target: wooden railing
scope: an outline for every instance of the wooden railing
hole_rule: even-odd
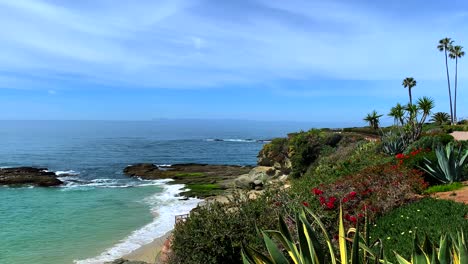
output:
[[[186,220],[189,216],[189,214],[185,214],[181,215],[176,215],[175,218],[175,222],[176,224],[180,222],[185,222]]]

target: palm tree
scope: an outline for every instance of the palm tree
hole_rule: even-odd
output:
[[[464,57],[465,53],[462,49],[464,48],[461,46],[455,46],[450,49],[450,53],[449,56],[451,59],[455,59],[456,64],[455,71],[455,81],[454,96],[454,100],[453,105],[454,103],[453,117],[453,121],[457,123],[457,84],[458,58]]]
[[[450,115],[448,113],[442,112],[438,112],[433,114],[430,120],[438,125],[442,125],[449,122],[450,120]]]
[[[426,97],[421,97],[423,98],[419,98],[417,104],[418,110],[422,112],[422,116],[420,122],[418,123],[424,124],[427,117],[428,116],[430,115],[431,111],[434,107],[435,106],[434,101],[432,98]]]
[[[390,113],[387,115],[394,118],[394,122],[397,126],[399,124],[403,125],[404,123],[404,122],[403,118],[405,114],[404,107],[399,103],[398,102],[396,106],[391,108]]]
[[[450,51],[452,46],[453,42],[450,38],[444,38],[439,41],[439,45],[437,47],[439,50],[440,51],[445,53],[445,55],[446,70],[448,86],[449,98],[450,106],[451,122],[453,125],[453,118],[452,99],[451,94],[450,81],[448,67],[448,56],[447,52]]]
[[[404,79],[402,85],[406,88],[408,88],[409,95],[410,105],[412,105],[412,97],[411,90],[415,85],[416,87],[416,81],[415,79],[411,77],[408,77]]]
[[[378,115],[378,114],[375,110],[371,113],[367,114],[367,115],[364,119],[364,121],[368,122],[370,127],[374,128],[376,131],[379,127],[379,125],[380,121],[379,118],[383,116],[384,115]]]
[[[413,141],[418,140],[421,135],[423,126],[425,122],[427,117],[430,115],[431,111],[434,107],[434,101],[432,98],[426,97],[421,97],[423,98],[419,98],[417,102],[416,107],[412,107],[416,109],[416,115],[414,116],[413,123],[413,133],[412,138],[413,136]],[[420,120],[417,120],[417,113],[421,113],[422,115]]]

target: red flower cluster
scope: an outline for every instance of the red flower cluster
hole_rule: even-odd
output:
[[[335,203],[337,200],[337,198],[332,196],[333,197],[329,197],[328,199],[323,196],[322,197],[323,191],[317,188],[313,188],[312,191],[315,194],[313,195],[319,196],[318,198],[320,202],[321,205],[326,207],[328,209],[334,209],[335,207]]]
[[[345,217],[345,220],[355,223],[357,223],[357,218],[354,216],[348,215],[350,214],[345,214],[344,219]]]
[[[404,161],[412,157],[414,157],[423,152],[430,152],[430,149],[426,149],[418,148],[420,149],[416,149],[412,151],[411,151],[409,155],[406,155],[402,153],[397,154],[395,157],[397,159],[398,165],[398,166],[404,163]]]
[[[355,174],[340,179],[330,184],[317,186],[317,188],[311,189],[311,193],[317,198],[324,210],[329,211],[326,213],[336,217],[338,206],[340,201],[346,223],[352,225],[362,220],[366,214],[372,220],[377,216],[403,204],[407,201],[414,198],[414,195],[421,192],[426,186],[420,171],[410,169],[405,166],[396,166],[393,164],[390,163],[381,165],[369,167]],[[401,157],[404,157],[402,153]]]
[[[346,195],[342,200],[343,203],[345,203],[349,201],[354,199],[356,197],[357,193],[354,191],[352,191]]]
[[[401,160],[409,158],[409,156],[402,153],[400,153],[396,155],[395,158],[399,160]]]
[[[319,195],[323,194],[323,191],[317,188],[313,188],[312,191],[314,194],[315,195]]]

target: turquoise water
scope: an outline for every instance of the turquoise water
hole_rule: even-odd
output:
[[[127,178],[122,172],[127,165],[142,162],[158,164],[170,164],[191,162],[217,164],[255,165],[258,152],[264,143],[255,140],[284,136],[289,132],[309,128],[292,125],[232,121],[228,122],[174,121],[140,122],[64,121],[1,121],[0,126],[0,166],[34,166],[47,168],[60,174],[65,185],[55,188],[16,188],[0,187],[0,264],[40,264],[99,263],[120,257],[164,234],[173,227],[175,215],[189,212],[200,201],[196,199],[181,201],[177,196],[183,186],[168,185],[160,181],[145,181]]]
[[[90,258],[98,255],[106,249],[128,235],[130,230],[134,230],[152,221],[153,217],[149,210],[151,205],[142,201],[142,197],[150,196],[161,191],[161,187],[153,186],[146,187],[113,189],[109,188],[78,188],[74,189],[56,188],[35,188],[31,189],[23,188],[5,188],[1,189],[2,199],[0,206],[0,222],[2,226],[0,230],[0,236],[2,240],[1,259],[9,261],[1,263],[70,263],[74,260]]]

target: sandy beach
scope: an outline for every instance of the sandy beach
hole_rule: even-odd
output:
[[[170,236],[172,232],[172,230],[161,237],[155,239],[150,243],[143,246],[135,250],[129,254],[123,256],[122,259],[133,261],[142,261],[153,264],[154,263],[159,264],[159,261],[155,261],[160,255],[160,253],[166,241]],[[218,196],[213,196],[205,198],[203,202],[200,203],[201,206],[215,202],[225,203],[229,202],[229,198],[225,195],[216,195]]]
[[[163,246],[165,241],[168,239],[171,234],[172,231],[170,231],[161,237],[157,238],[150,243],[143,246],[139,248],[127,255],[123,256],[123,258],[128,260],[135,261],[143,261],[149,263],[159,263],[154,261],[156,260],[156,259],[159,255]]]

